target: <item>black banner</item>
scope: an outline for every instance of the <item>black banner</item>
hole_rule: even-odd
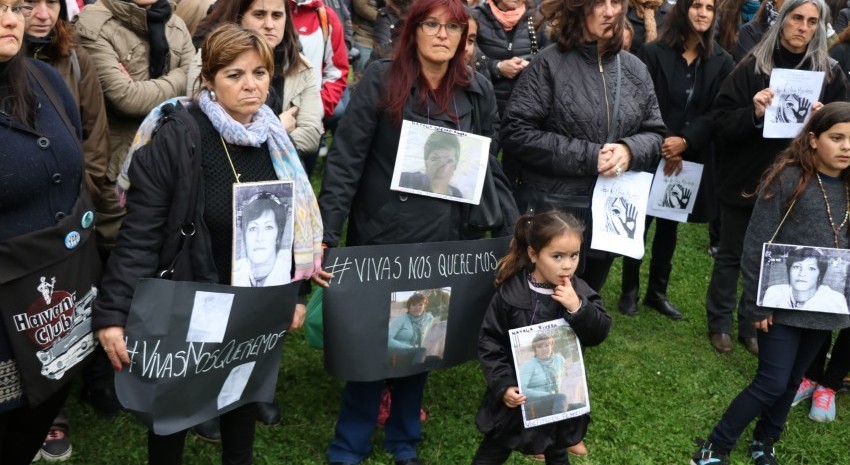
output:
[[[485,311],[495,291],[493,280],[497,262],[508,251],[509,237],[485,240],[338,248],[327,250],[324,269],[334,274],[330,287],[325,290],[323,303],[325,368],[333,376],[350,381],[370,381],[403,376],[453,366],[476,358],[479,328]]]
[[[134,413],[157,434],[166,435],[183,430],[250,402],[269,402],[273,400],[284,336],[291,322],[300,283],[278,286],[257,288],[152,279],[144,279],[137,285],[125,331],[131,364],[115,376],[116,391],[123,406]]]

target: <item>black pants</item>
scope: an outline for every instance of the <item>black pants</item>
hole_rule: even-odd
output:
[[[742,255],[744,238],[753,208],[746,206],[735,206],[725,203],[721,203],[720,215],[721,219],[721,226],[719,250],[715,259],[711,279],[706,298],[706,306],[708,329],[710,333],[718,333],[733,334],[733,311],[737,303],[738,325],[738,337],[744,338],[755,337],[755,329],[745,316],[743,306],[737,295],[737,289],[740,272],[740,260]]]
[[[0,464],[7,465],[29,465],[42,445],[55,417],[63,406],[70,391],[70,382],[68,384],[41,404],[35,407],[24,407],[0,414]]]
[[[820,351],[807,371],[805,376],[809,379],[833,390],[837,390],[841,388],[843,384],[843,379],[850,371],[850,327],[840,331],[834,343],[828,338],[822,346]],[[826,364],[826,357],[829,350],[832,345],[832,355],[827,366]]]
[[[256,404],[252,403],[240,407],[220,416],[220,425],[222,440],[222,465],[250,465],[252,461],[253,444],[257,414]],[[152,431],[148,431],[148,461],[150,465],[179,465],[183,463],[183,454],[186,430],[174,434],[165,436],[156,435]]]
[[[656,227],[651,249],[651,268],[662,268],[669,269],[672,265],[672,261],[677,243],[678,222],[660,218],[656,219],[647,215],[644,234],[644,242],[646,242],[648,233],[653,220],[656,220]],[[642,260],[624,256],[623,259],[624,262],[623,271],[624,275],[628,269],[639,271]],[[639,277],[635,275],[631,281],[639,283]],[[628,267],[625,264],[629,262],[636,266]],[[652,272],[650,272],[650,280],[652,277]]]
[[[512,452],[510,448],[504,446],[503,441],[491,438],[489,435],[485,435],[472,461],[472,465],[500,465],[506,462]],[[566,448],[550,448],[544,452],[545,460],[546,465],[569,465],[568,453]]]

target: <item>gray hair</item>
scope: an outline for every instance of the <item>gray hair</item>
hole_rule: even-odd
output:
[[[789,19],[790,12],[804,4],[809,3],[813,4],[819,11],[819,18],[817,27],[811,40],[808,45],[804,56],[797,68],[799,68],[803,63],[810,62],[812,71],[823,71],[827,82],[831,81],[831,62],[828,54],[826,22],[830,15],[829,9],[824,0],[786,0],[779,12],[777,19],[764,35],[762,39],[753,49],[750,53],[755,58],[755,72],[770,75],[774,66],[773,54],[780,45],[780,39],[783,27]]]

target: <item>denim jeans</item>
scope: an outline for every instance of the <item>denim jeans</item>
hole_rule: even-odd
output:
[[[380,380],[371,382],[347,382],[344,389],[334,437],[328,448],[328,458],[330,462],[360,463],[371,453],[371,439],[376,427],[382,392],[386,381]],[[422,373],[392,380],[390,415],[385,424],[384,447],[398,460],[417,458],[416,446],[421,440],[421,426],[420,413],[427,373]]]
[[[712,432],[709,439],[720,451],[731,451],[743,431],[750,422],[758,418],[753,437],[759,440],[769,439],[778,440],[783,429],[793,400],[804,372],[810,365],[824,342],[830,335],[830,331],[805,329],[775,324],[766,332],[758,331],[759,361],[754,380],[734,399]]]

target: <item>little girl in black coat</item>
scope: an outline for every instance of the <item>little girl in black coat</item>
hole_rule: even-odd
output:
[[[590,419],[587,415],[525,429],[520,406],[526,402],[526,396],[519,391],[508,330],[563,318],[569,324],[583,346],[598,345],[606,338],[612,321],[604,309],[601,297],[582,280],[574,275],[578,265],[584,225],[570,215],[554,210],[546,213],[522,215],[517,223],[509,254],[500,260],[496,278],[498,289],[491,302],[483,321],[479,338],[479,359],[488,387],[477,414],[476,423],[485,435],[473,459],[473,465],[503,464],[514,450],[529,454],[544,453],[547,465],[568,465],[567,448],[581,441],[586,432]]]

